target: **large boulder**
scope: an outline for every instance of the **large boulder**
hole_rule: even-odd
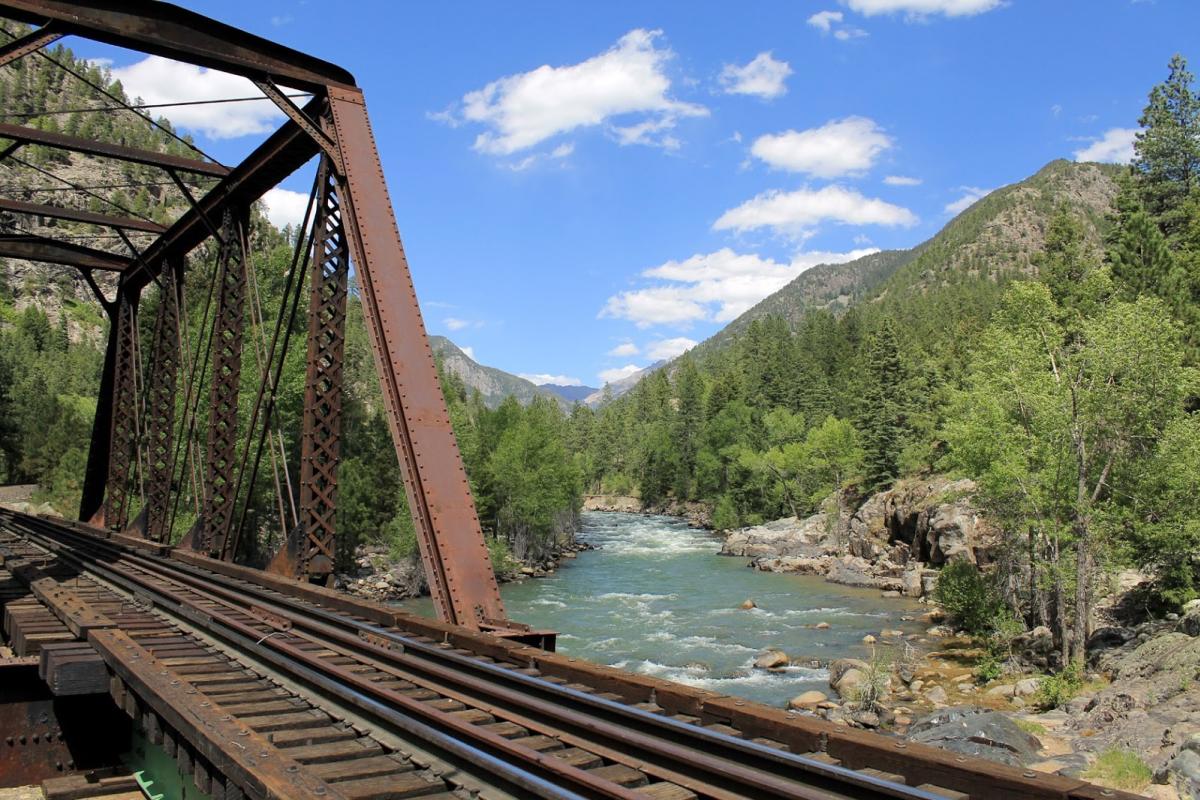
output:
[[[719,554],[732,556],[777,558],[793,556],[811,557],[822,554],[822,545],[829,533],[827,515],[822,512],[801,520],[793,517],[777,520],[758,526],[739,529],[729,532]]]
[[[780,669],[789,665],[789,658],[784,652],[777,649],[768,649],[758,656],[755,661],[753,666],[758,669]]]
[[[1183,617],[1179,621],[1177,628],[1178,631],[1194,637],[1200,637],[1200,604],[1193,600],[1185,609]]]
[[[910,740],[932,745],[958,753],[985,758],[1020,767],[1037,759],[1042,743],[1034,736],[1024,731],[1005,715],[979,707],[955,707],[935,712],[919,719],[910,726],[907,736]]]
[[[1178,754],[1166,765],[1165,774],[1166,781],[1173,786],[1182,798],[1193,800],[1200,797],[1200,734],[1192,736],[1186,741]]]

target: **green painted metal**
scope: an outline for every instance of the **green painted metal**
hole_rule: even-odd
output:
[[[148,800],[212,800],[210,795],[202,792],[194,786],[190,776],[180,776],[177,763],[160,746],[154,745],[139,731],[134,731],[130,751],[122,755],[123,761],[130,769]]]

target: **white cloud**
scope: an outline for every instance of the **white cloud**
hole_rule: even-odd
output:
[[[630,341],[626,341],[618,345],[606,354],[613,357],[630,357],[640,355],[640,350],[637,345]]]
[[[991,193],[995,189],[988,189],[964,186],[959,189],[965,193],[960,198],[946,205],[944,210],[946,213],[956,215],[963,212],[980,199]]]
[[[911,18],[917,19],[933,15],[940,14],[950,17],[972,16],[990,11],[1000,7],[1004,0],[842,0],[849,8],[866,16],[872,16],[880,14],[904,13]]]
[[[729,322],[767,296],[781,288],[805,270],[820,263],[841,263],[876,252],[877,248],[864,248],[845,253],[814,251],[797,253],[787,264],[753,254],[739,254],[727,247],[709,254],[698,254],[682,261],[671,261],[644,271],[641,276],[658,281],[654,286],[619,293],[608,299],[599,316],[626,319],[643,328],[653,325],[669,325],[686,326],[698,321]],[[688,340],[680,339],[668,340],[677,344]]]
[[[148,57],[129,66],[112,68],[112,78],[120,81],[127,94],[150,104],[197,100],[211,100],[240,97],[262,96],[262,92],[246,78],[154,56]],[[264,95],[262,101],[175,107],[164,111],[176,127],[199,132],[215,140],[271,132],[284,114]]]
[[[677,337],[653,342],[648,345],[648,356],[656,361],[675,358],[698,344],[695,340],[685,337]]]
[[[893,140],[885,134],[873,120],[863,117],[854,116],[831,121],[820,127],[801,131],[789,130],[780,134],[770,134],[759,137],[751,147],[752,154],[772,167],[794,172],[800,172],[823,178],[830,178],[863,172],[871,167],[880,154],[893,146]]]
[[[1105,132],[1101,137],[1082,149],[1075,151],[1073,155],[1075,161],[1083,162],[1090,161],[1114,163],[1128,163],[1134,158],[1134,145],[1137,129],[1129,128],[1114,128]]]
[[[808,18],[807,24],[819,30],[824,35],[832,34],[836,39],[843,41],[868,36],[867,32],[859,28],[851,26],[841,26],[844,16],[842,12],[838,11],[827,10],[818,12]]]
[[[279,228],[289,225],[298,226],[302,221],[309,202],[309,194],[289,190],[276,187],[268,190],[264,195],[262,200],[267,209],[266,213],[269,220],[272,224]]]
[[[827,33],[831,32],[833,24],[842,22],[844,17],[843,13],[839,11],[829,10],[824,10],[814,14],[807,19],[807,24],[818,29],[823,33]]]
[[[815,191],[806,187],[788,192],[777,190],[767,191],[724,213],[713,225],[714,230],[732,230],[742,232],[764,228],[770,228],[783,235],[802,238],[818,223],[828,220],[843,224],[860,225],[908,226],[915,225],[918,219],[910,210],[876,198],[869,198],[852,189],[832,184]]]
[[[459,346],[459,348],[469,359],[475,360],[476,358],[475,351],[473,347],[469,346]]]
[[[642,370],[642,368],[632,364],[630,364],[620,367],[603,370],[597,374],[604,384],[615,382],[628,377]]]
[[[899,176],[891,175],[884,178],[884,184],[891,186],[903,186],[905,187],[921,185],[923,181],[919,178],[907,176]]]
[[[765,99],[773,99],[786,94],[787,88],[785,84],[787,77],[793,73],[788,63],[773,58],[771,52],[761,52],[751,61],[743,66],[726,64],[720,74],[719,81],[727,94],[739,94],[756,96]]]
[[[559,375],[539,373],[534,374],[524,373],[518,373],[518,376],[539,386],[550,384],[565,386],[581,386],[582,382],[580,379],[565,375]]]
[[[532,147],[556,135],[580,128],[602,125],[619,116],[639,114],[660,125],[660,130],[673,127],[680,116],[706,116],[707,108],[674,99],[668,94],[672,84],[665,67],[674,54],[668,48],[655,46],[661,31],[633,30],[626,34],[610,50],[577,64],[558,67],[544,65],[531,71],[501,78],[463,96],[461,119],[489,127],[475,139],[474,149],[488,154],[509,155]]]
[[[450,331],[457,331],[468,327],[472,324],[468,320],[452,317],[448,317],[443,320],[443,322]]]
[[[550,157],[556,159],[560,159],[568,157],[574,152],[575,146],[573,142],[569,142],[558,145],[550,154]]]

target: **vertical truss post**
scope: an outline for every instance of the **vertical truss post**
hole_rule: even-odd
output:
[[[327,156],[321,163],[322,178],[319,192],[314,235],[314,257],[308,317],[307,364],[301,452],[300,503],[305,540],[300,552],[299,576],[314,580],[327,580],[334,568],[337,471],[340,458],[343,397],[343,367],[349,258],[336,180]]]
[[[138,423],[136,365],[137,328],[136,317],[137,300],[123,284],[118,290],[113,324],[116,330],[116,343],[110,442],[104,506],[104,525],[115,530],[124,529],[128,522],[130,494],[134,470],[133,460],[138,442]]]
[[[328,91],[334,131],[342,159],[341,202],[348,238],[360,285],[369,334],[383,390],[384,402],[430,588],[440,618],[475,629],[507,626],[504,609],[428,343],[361,91],[330,86]]]
[[[169,261],[160,272],[160,301],[155,321],[152,365],[149,377],[146,416],[147,433],[145,535],[153,541],[164,542],[170,537],[168,527],[170,514],[177,379],[181,353],[179,336],[182,280],[182,264]]]
[[[226,208],[223,216],[217,275],[217,306],[211,343],[211,380],[206,454],[206,498],[192,547],[219,559],[223,557],[236,502],[236,452],[238,436],[238,404],[245,321],[246,283],[245,262],[248,211],[240,208],[236,213]]]

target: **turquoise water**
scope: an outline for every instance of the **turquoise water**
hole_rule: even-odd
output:
[[[580,537],[598,548],[567,560],[553,576],[503,585],[502,594],[510,618],[557,631],[560,652],[778,706],[802,691],[816,689],[828,692],[826,670],[820,666],[792,666],[776,673],[751,669],[755,656],[768,647],[781,648],[796,661],[869,656],[861,640],[868,632],[878,637],[882,628],[921,630],[901,617],[918,614],[921,606],[908,600],[882,599],[878,592],[834,585],[814,577],[756,572],[746,566],[748,559],[719,556],[720,540],[709,532],[692,529],[676,518],[615,513],[585,512]],[[402,604],[417,613],[432,614],[431,602],[426,598]],[[759,608],[744,611],[739,606],[749,597]],[[813,628],[819,621],[831,624],[827,631]]]

